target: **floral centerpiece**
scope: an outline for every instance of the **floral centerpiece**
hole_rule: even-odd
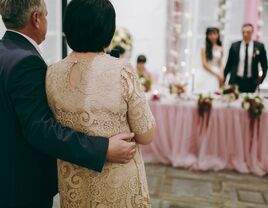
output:
[[[245,96],[243,101],[242,104],[243,109],[247,110],[251,119],[259,119],[264,109],[263,99],[259,96],[255,96],[251,97],[249,96]]]
[[[210,96],[205,96],[201,94],[200,94],[198,98],[198,111],[200,116],[203,117],[204,117],[205,113],[210,113],[212,106],[213,98]]]
[[[145,92],[147,92],[151,91],[152,85],[152,80],[150,78],[146,78],[143,76],[139,76],[139,80],[143,87]]]
[[[249,116],[250,120],[250,128],[252,136],[253,136],[255,121],[258,121],[258,124],[259,126],[260,118],[263,112],[265,107],[264,106],[263,100],[260,96],[256,95],[256,96],[249,97],[251,96],[245,96],[242,103],[242,108],[248,111]]]
[[[117,46],[121,46],[123,48],[127,51],[131,51],[133,46],[133,40],[132,36],[129,31],[125,28],[117,28],[117,30],[116,30],[112,41],[110,46],[110,50],[111,50]]]
[[[170,94],[178,94],[176,95],[180,96],[186,92],[186,84],[182,83],[177,83],[179,84],[170,84],[169,88],[170,92]]]
[[[237,85],[229,85],[222,87],[221,91],[221,95],[222,95],[224,100],[228,102],[231,102],[237,100],[239,97],[239,89]]]

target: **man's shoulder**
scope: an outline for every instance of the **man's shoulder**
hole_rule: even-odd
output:
[[[258,41],[254,41],[254,46],[257,47],[261,47],[265,45],[263,43]]]
[[[236,47],[234,46],[240,46],[242,42],[241,40],[239,41],[234,42],[233,41],[232,46]]]
[[[13,56],[13,58],[25,56],[29,56],[34,55],[38,56],[38,54],[32,47],[27,44],[17,41],[15,41],[9,40],[4,39],[0,40],[0,49],[2,53],[6,54],[6,56]]]
[[[24,60],[30,59],[32,59],[30,58],[41,61],[39,62],[45,64],[43,60],[35,51],[28,47],[22,44],[16,43],[12,42],[14,41],[6,40],[0,40],[0,65],[5,66],[9,68],[11,68],[15,66]]]

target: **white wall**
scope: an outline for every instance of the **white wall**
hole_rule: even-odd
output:
[[[42,52],[42,55],[44,59],[47,63],[49,65],[58,61],[62,58],[62,43],[61,39],[62,31],[62,23],[61,0],[46,0],[46,3],[48,11],[48,18],[47,16],[48,22],[48,29],[46,39],[42,44],[40,47]]]
[[[167,0],[111,0],[111,1],[115,7],[117,14],[117,24],[118,26],[127,28],[130,31],[134,38],[134,46],[131,60],[134,65],[136,60],[136,59],[139,54],[145,54],[148,58],[148,63],[147,68],[152,71],[159,71],[162,66],[166,65],[166,33],[167,11]]]
[[[244,0],[237,0],[235,1],[229,1],[230,3],[230,8],[227,13],[227,16],[229,24],[227,26],[226,30],[224,43],[225,49],[225,54],[227,54],[232,43],[237,41],[242,40],[242,32],[241,28],[245,21],[245,2]]]
[[[264,24],[263,25],[261,28],[261,32],[260,41],[264,43],[267,51],[268,51],[268,35],[267,37],[268,31],[268,0],[263,0],[263,5],[262,20]],[[264,91],[267,91],[268,87],[268,76],[266,76],[265,82],[261,85],[261,88],[266,90]]]
[[[0,14],[0,37],[1,39],[4,34],[6,30],[6,29],[2,21],[2,18]]]

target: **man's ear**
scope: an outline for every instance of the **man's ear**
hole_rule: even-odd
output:
[[[37,29],[41,28],[40,27],[40,23],[39,14],[37,12],[33,12],[31,16],[31,21],[33,26]]]

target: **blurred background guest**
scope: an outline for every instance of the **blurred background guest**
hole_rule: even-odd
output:
[[[119,58],[125,58],[125,55],[126,51],[122,46],[118,45],[114,47],[112,51],[117,51],[119,54]]]
[[[205,45],[202,49],[201,56],[202,54],[202,60],[203,68],[205,69],[202,78],[203,82],[202,85],[203,91],[208,92],[214,92],[218,91],[220,87],[224,84],[223,69],[222,58],[223,60],[223,50],[222,43],[220,39],[220,34],[219,29],[214,27],[209,27],[211,28],[207,28],[206,35],[206,41]]]
[[[151,74],[147,71],[146,66],[147,59],[145,55],[139,55],[137,59],[137,65],[136,67],[138,76],[141,78],[142,77],[146,79],[151,80]]]
[[[267,59],[266,52],[264,44],[253,40],[254,27],[251,23],[247,23],[243,25],[242,30],[243,40],[233,43],[230,49],[229,55],[226,67],[224,73],[225,79],[229,73],[231,74],[230,78],[229,83],[238,85],[240,92],[255,92],[258,86],[258,85],[262,83],[266,76],[267,70]],[[259,71],[259,66],[261,66],[261,71]]]
[[[152,77],[150,73],[147,70],[145,66],[147,61],[147,59],[145,55],[139,55],[137,59],[137,64],[136,68],[139,79],[143,87],[145,92],[149,92],[152,88]]]

